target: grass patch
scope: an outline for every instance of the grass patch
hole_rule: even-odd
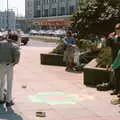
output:
[[[52,39],[54,38],[45,38],[34,36],[30,36],[30,39],[34,40],[38,40],[44,42],[52,42],[57,43],[59,39],[54,39],[56,38]]]

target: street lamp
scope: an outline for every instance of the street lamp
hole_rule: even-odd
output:
[[[8,10],[8,0],[7,1],[7,31],[9,28],[9,23],[8,18],[9,20],[8,15],[9,15]]]

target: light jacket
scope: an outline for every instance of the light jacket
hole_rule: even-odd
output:
[[[7,40],[4,40],[0,41],[0,64],[14,64],[14,65],[18,63],[20,58],[20,53],[18,45],[12,42],[8,42]]]

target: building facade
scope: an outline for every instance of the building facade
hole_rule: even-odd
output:
[[[26,18],[33,18],[46,17],[59,16],[63,16],[70,15],[74,12],[75,12],[78,7],[79,0],[25,0],[25,14]]]
[[[7,29],[15,30],[16,22],[15,12],[11,10],[10,12],[10,9],[7,13],[7,11],[4,11],[0,12],[0,28],[4,29],[9,28]]]
[[[50,29],[55,28],[57,29],[66,27],[70,26],[71,23],[70,18],[73,13],[78,9],[79,3],[80,0],[25,0],[25,20],[24,20],[26,28],[29,30],[30,29],[37,29],[48,28],[46,29],[52,28]]]
[[[74,12],[75,12],[78,7],[78,4],[79,0],[34,0],[34,16],[35,18],[42,17],[46,17],[59,16],[63,16],[70,15]]]
[[[25,0],[25,17],[28,18],[33,18],[34,16],[34,1],[36,0]]]

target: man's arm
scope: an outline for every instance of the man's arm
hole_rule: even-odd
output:
[[[14,65],[17,64],[18,64],[20,57],[20,50],[18,45],[16,44],[12,44],[12,57],[13,61],[12,59]]]

